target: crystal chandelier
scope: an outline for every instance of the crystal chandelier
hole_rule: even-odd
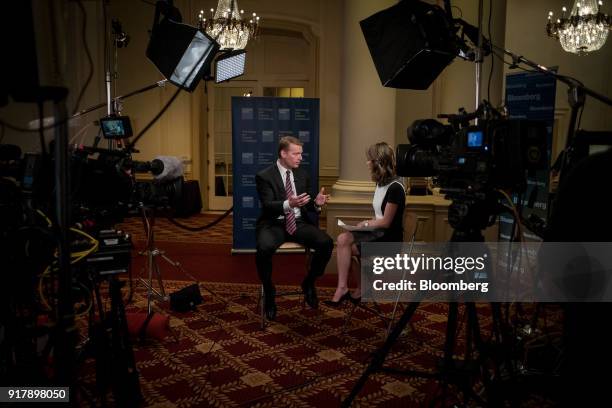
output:
[[[604,44],[609,32],[612,28],[612,17],[600,12],[602,1],[590,0],[576,0],[569,16],[566,15],[567,11],[566,7],[562,8],[562,17],[554,20],[552,10],[548,13],[547,32],[549,36],[558,39],[562,47],[565,51],[577,54],[584,54],[600,49]]]
[[[254,12],[248,22],[243,19],[244,10],[239,10],[238,5],[236,0],[218,0],[217,10],[210,8],[210,18],[206,18],[203,10],[201,10],[198,16],[198,24],[200,29],[203,30],[220,44],[221,49],[232,50],[239,50],[245,48],[250,38],[255,37],[258,30],[259,18]]]

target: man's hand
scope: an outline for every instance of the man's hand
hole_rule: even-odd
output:
[[[315,204],[320,207],[327,203],[329,199],[330,195],[327,195],[326,196],[324,187],[323,186],[315,199]]]
[[[307,193],[303,193],[298,196],[292,196],[288,198],[288,203],[291,208],[300,207],[301,207],[307,204],[310,200],[310,197]]]

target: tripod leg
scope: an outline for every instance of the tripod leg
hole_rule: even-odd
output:
[[[489,371],[485,363],[490,354],[486,349],[481,337],[475,302],[468,302],[465,304],[467,317],[466,338],[469,333],[470,341],[474,343],[475,348],[478,352],[477,366],[474,370],[470,369],[469,365],[466,365],[467,372],[463,379],[459,380],[458,384],[464,395],[466,404],[471,398],[479,404],[485,403],[479,395],[475,392],[469,379],[472,371],[480,374],[487,398],[486,404],[489,406],[499,406],[500,401],[496,400],[496,395],[494,394]],[[498,371],[497,362],[494,362],[494,369],[497,374]],[[469,363],[467,356],[465,362]]]
[[[163,282],[159,265],[156,262],[155,267],[155,269],[157,277],[158,283],[160,290],[161,295],[164,297],[166,296],[166,295]]]
[[[110,287],[112,326],[111,334],[112,342],[112,350],[111,355],[113,371],[112,386],[114,396],[119,406],[138,406],[142,398],[138,372],[133,351],[129,337],[125,308],[121,296],[121,288],[122,284],[115,278],[111,278],[109,283]]]
[[[93,306],[92,309],[90,328],[90,337],[92,340],[92,353],[95,359],[96,381],[96,388],[101,400],[101,406],[107,407],[107,398],[106,394],[110,385],[110,357],[111,353],[110,346],[110,339],[108,339],[106,328],[107,321],[100,292],[99,282],[94,282],[94,291],[99,317],[97,323],[94,317],[95,311]]]
[[[447,324],[446,336],[444,348],[444,367],[449,368],[453,366],[453,360],[454,346],[456,338],[456,333],[458,313],[458,303],[454,302],[448,304],[449,309]]]
[[[493,356],[494,360],[495,380],[499,383],[504,378],[503,382],[510,384],[511,389],[521,390],[521,388],[517,382],[519,374],[516,369],[512,356],[514,352],[515,345],[515,341],[510,328],[506,321],[502,317],[502,307],[500,303],[492,302],[491,307],[494,327],[498,327],[499,334],[496,339],[496,345],[498,348]],[[494,403],[501,406],[503,396],[508,396],[511,406],[520,406],[521,392],[504,392],[504,395],[493,395],[489,399],[495,398]],[[503,365],[503,374],[500,365]],[[500,387],[496,386],[493,392]],[[501,352],[501,359],[499,356]]]
[[[393,345],[408,323],[411,319],[419,305],[419,302],[412,302],[405,311],[400,319],[381,347],[375,352],[371,361],[367,368],[366,368],[346,399],[342,403],[341,407],[350,407],[350,406],[365,384],[370,374],[380,370]]]
[[[442,364],[440,371],[442,380],[441,383],[440,406],[444,406],[448,392],[448,385],[456,375],[454,370],[456,370],[453,358],[456,336],[458,313],[458,302],[452,302],[448,304],[448,315],[444,348],[444,354]],[[431,402],[434,404],[435,400]]]
[[[147,313],[150,314],[152,313],[152,287],[153,272],[154,264],[153,253],[149,250],[147,250],[147,258],[148,256],[147,262],[148,282],[150,286],[147,292]]]

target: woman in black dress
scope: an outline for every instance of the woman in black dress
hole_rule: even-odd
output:
[[[370,146],[366,153],[367,163],[373,181],[377,183],[373,199],[374,218],[359,222],[357,226],[362,227],[368,231],[347,231],[340,234],[337,238],[337,258],[338,280],[336,291],[332,299],[325,302],[328,306],[337,306],[347,299],[357,303],[361,297],[361,291],[359,285],[351,294],[348,288],[348,279],[351,268],[351,256],[360,256],[360,242],[403,242],[403,217],[405,206],[405,187],[396,176],[395,167],[395,157],[393,149],[387,143],[381,142]]]

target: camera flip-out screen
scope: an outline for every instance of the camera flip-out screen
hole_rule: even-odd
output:
[[[131,124],[128,116],[116,116],[112,117],[108,117],[100,119],[100,124],[102,131],[104,137],[108,139],[120,139],[129,137],[133,135]]]
[[[470,148],[478,147],[482,147],[483,145],[483,134],[482,130],[475,130],[473,131],[469,131],[467,135],[467,147],[472,147]]]

